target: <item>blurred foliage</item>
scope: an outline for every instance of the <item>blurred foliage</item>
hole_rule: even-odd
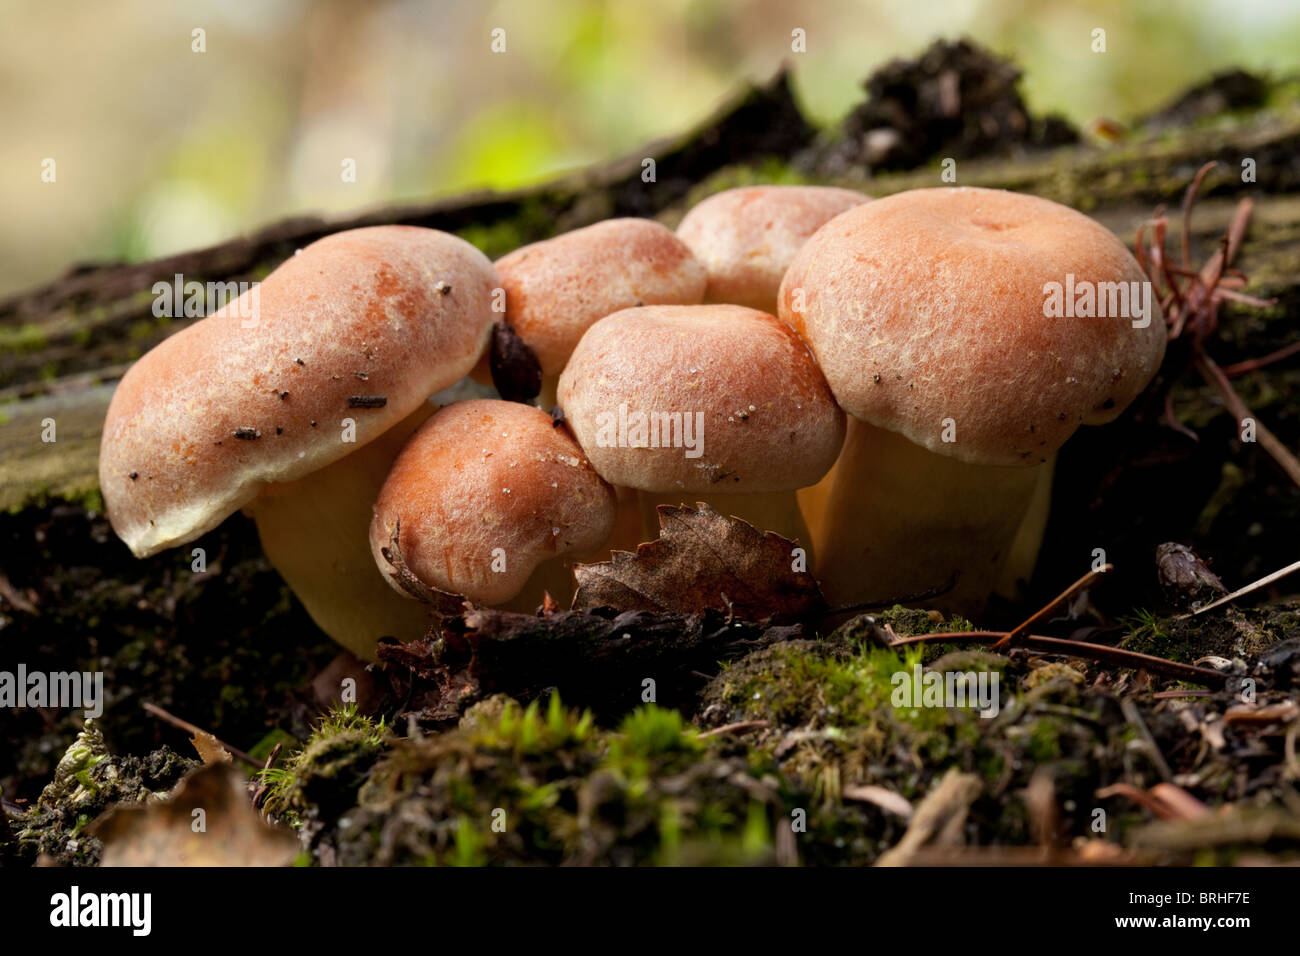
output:
[[[0,98],[7,133],[0,141],[0,200],[10,220],[0,242],[0,292],[46,279],[75,261],[149,257],[205,244],[293,213],[344,211],[488,186],[514,186],[620,153],[695,122],[743,78],[768,76],[783,60],[791,62],[807,111],[820,122],[833,123],[859,98],[859,80],[890,56],[913,54],[936,36],[966,34],[1022,64],[1028,101],[1034,112],[1060,111],[1079,124],[1101,115],[1122,120],[1158,107],[1185,86],[1226,65],[1291,72],[1300,49],[1300,7],[1291,0],[818,0],[275,0],[232,4],[219,0],[102,0],[96,3],[4,1]],[[41,161],[55,159],[57,182],[41,182]],[[791,52],[793,30],[806,31],[806,53]],[[1106,29],[1106,53],[1091,51],[1095,28]],[[356,161],[355,183],[340,176],[346,158]],[[505,52],[491,50],[496,28],[504,30]],[[194,52],[194,30],[203,30],[204,53]]]

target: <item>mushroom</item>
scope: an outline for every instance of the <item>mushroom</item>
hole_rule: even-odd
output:
[[[534,610],[546,590],[556,597],[572,597],[571,561],[591,553],[608,539],[614,523],[614,492],[596,473],[572,437],[540,409],[517,403],[487,399],[461,402],[441,409],[414,434],[397,458],[374,507],[369,536],[373,560],[396,591],[404,595],[391,554],[424,585],[486,605],[512,604],[517,610]]]
[[[868,197],[851,190],[834,187],[793,185],[767,185],[729,189],[704,199],[686,213],[675,232],[707,272],[706,303],[731,303],[775,314],[780,282],[802,244],[829,220],[847,210],[868,201]]]
[[[840,213],[868,201],[868,197],[855,191],[836,187],[773,185],[737,188],[720,192],[701,201],[684,216],[676,231],[708,273],[705,301],[734,303],[777,314],[780,282],[799,249],[820,227]],[[818,535],[835,470],[834,466],[816,485],[798,490],[797,501],[812,536]]]
[[[690,306],[650,306],[620,311],[595,323],[581,339],[559,381],[559,399],[578,441],[598,473],[613,484],[639,489],[647,536],[658,537],[656,505],[706,502],[721,513],[737,515],[758,527],[808,544],[808,537],[793,491],[817,481],[833,463],[844,437],[844,417],[807,349],[790,328],[769,314],[732,304]]]
[[[997,580],[1044,470],[1078,425],[1111,422],[1142,391],[1160,365],[1166,342],[1158,303],[1142,294],[1143,273],[1124,245],[1104,227],[1074,210],[1040,198],[984,188],[946,188],[904,192],[848,211],[826,225],[802,247],[781,286],[780,311],[811,346],[839,404],[851,417],[818,548],[819,576],[829,599],[838,603],[878,599],[942,587],[955,575],[955,587],[935,603],[967,613],[978,613]],[[1055,318],[1059,290],[1088,288],[1116,296],[1105,317],[1090,317],[1082,307]],[[1021,563],[1039,548],[1019,545]],[[1130,306],[1126,315],[1118,299],[1121,288]]]
[[[1009,600],[1018,600],[1024,597],[1028,584],[1032,579],[1050,513],[1056,456],[1051,455],[1047,463],[1036,469],[1037,477],[1027,508],[1014,536],[994,587],[994,593]]]
[[[654,304],[695,304],[702,300],[706,283],[704,270],[673,232],[654,220],[638,218],[615,218],[518,248],[496,262],[506,294],[506,320],[533,350],[543,370],[542,388],[536,402],[546,409],[555,406],[557,379],[584,332],[598,319],[625,308]],[[612,547],[631,551],[642,538],[638,498],[631,489],[616,488],[619,504]],[[475,371],[475,379],[484,383],[491,381],[484,360]]]
[[[434,410],[425,399],[468,373],[486,346],[493,320],[491,298],[498,281],[490,261],[471,245],[445,233],[412,227],[384,226],[340,232],[317,241],[289,259],[241,299],[165,340],[130,368],[113,394],[103,432],[99,469],[108,515],[116,532],[139,558],[198,539],[240,508],[252,514],[268,556],[323,631],[359,655],[370,656],[379,636],[421,634],[424,616],[394,596],[374,567],[367,544],[370,508],[401,442]]]
[[[657,304],[694,304],[701,301],[706,283],[705,272],[686,246],[669,229],[651,219],[619,218],[604,221],[517,249],[498,260],[496,266],[506,293],[506,320],[535,352],[543,371],[543,386],[538,402],[547,409],[554,404],[556,381],[583,333],[600,318],[625,308]]]

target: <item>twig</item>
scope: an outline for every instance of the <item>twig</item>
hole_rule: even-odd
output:
[[[1090,586],[1104,574],[1113,570],[1112,564],[1105,564],[1101,568],[1090,571],[1078,579],[1039,610],[1015,628],[1008,632],[1006,636],[992,646],[991,650],[996,652],[1014,645],[1021,635],[1066,603],[1078,593]]]
[[[1046,867],[1069,867],[1136,866],[1149,865],[1149,860],[1116,844],[1093,841],[1093,845],[1106,847],[1105,855],[1062,848],[1031,846],[1008,846],[922,847],[913,854],[908,865],[927,867]]]
[[[766,720],[751,720],[738,722],[721,726],[699,734],[699,739],[708,738],[726,733],[743,731],[762,728],[769,726],[770,722]]]
[[[0,597],[4,598],[14,609],[36,616],[40,615],[39,609],[23,594],[13,587],[9,579],[2,569],[0,572]]]
[[[1106,787],[1098,789],[1095,794],[1100,800],[1123,795],[1163,819],[1173,819],[1175,815],[1174,811],[1163,801],[1150,792],[1127,782],[1119,782]]]
[[[1251,411],[1233,389],[1226,375],[1208,355],[1202,352],[1196,356],[1195,365],[1205,381],[1218,390],[1227,408],[1237,421],[1240,428],[1245,419],[1250,418],[1255,422],[1256,441],[1277,463],[1296,485],[1300,487],[1300,462],[1286,447]]]
[[[1233,378],[1259,369],[1282,360],[1300,351],[1300,340],[1259,358],[1246,360],[1229,365],[1220,367],[1223,374],[1229,378]]]
[[[979,776],[960,772],[952,767],[915,808],[906,830],[898,843],[878,859],[876,866],[907,866],[920,848],[930,844],[951,848],[959,842],[963,826],[971,805],[981,792],[982,786]]]
[[[1180,238],[1182,264],[1184,268],[1190,268],[1191,262],[1190,252],[1191,218],[1192,209],[1197,195],[1204,179],[1217,163],[1212,161],[1203,164],[1197,172],[1185,195],[1182,214],[1182,228]]]
[[[1192,612],[1179,616],[1175,620],[1185,620],[1209,611],[1269,585],[1300,569],[1300,561],[1297,561],[1254,582]]]
[[[1208,807],[1185,790],[1170,783],[1159,783],[1146,791],[1127,782],[1119,782],[1096,791],[1096,796],[1101,799],[1119,796],[1127,797],[1150,811],[1162,820],[1188,821],[1208,818],[1212,815]]]
[[[180,718],[160,707],[149,702],[145,702],[141,705],[147,712],[169,724],[193,735],[205,734],[211,737],[232,755],[255,769],[259,770],[263,769],[263,764],[256,761],[245,752],[221,740],[203,729]]]
[[[1144,669],[1171,679],[1188,681],[1208,685],[1223,684],[1227,678],[1221,672],[1109,646],[1031,634],[1021,637],[1020,646],[1025,649],[1071,657],[1136,669]],[[931,643],[990,643],[1006,636],[1006,632],[984,631],[980,632],[944,632],[927,634],[906,638],[890,643],[891,647]]]
[[[1216,164],[1212,161],[1201,166],[1185,194],[1182,208],[1181,257],[1180,267],[1170,267],[1165,250],[1167,220],[1158,208],[1156,218],[1138,227],[1135,245],[1137,263],[1157,290],[1157,296],[1166,315],[1168,341],[1174,341],[1189,332],[1191,361],[1207,384],[1215,388],[1240,425],[1245,418],[1255,419],[1257,441],[1296,485],[1300,487],[1300,461],[1253,415],[1231,385],[1231,375],[1255,370],[1300,350],[1300,343],[1281,349],[1261,358],[1237,363],[1227,371],[1220,369],[1204,348],[1217,329],[1219,308],[1225,300],[1255,307],[1266,307],[1276,303],[1236,291],[1247,285],[1245,274],[1231,266],[1241,247],[1253,209],[1253,201],[1244,198],[1237,204],[1229,225],[1215,251],[1198,272],[1193,270],[1190,259],[1191,214],[1204,179]],[[1195,435],[1176,422],[1170,397],[1166,395],[1165,418],[1178,432]],[[1149,226],[1153,233],[1153,243],[1147,247],[1144,234]],[[1180,284],[1180,279],[1186,279],[1186,289]]]
[[[252,799],[252,805],[254,809],[260,810],[266,795],[270,788],[266,781],[266,774],[271,768],[280,754],[282,747],[282,743],[276,742],[262,769],[261,776],[261,783]]]
[[[1172,773],[1163,755],[1149,729],[1143,720],[1138,709],[1131,699],[1125,698],[1120,701],[1122,713],[1130,725],[1136,729],[1144,744],[1152,761],[1163,780],[1167,782],[1172,779]]]
[[[870,803],[884,810],[891,812],[904,819],[910,819],[914,811],[912,803],[896,792],[881,786],[869,784],[865,785],[850,785],[842,788],[841,795],[843,799]]]

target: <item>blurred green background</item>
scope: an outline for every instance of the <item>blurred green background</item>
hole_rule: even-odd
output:
[[[1080,125],[1100,115],[1121,120],[1157,107],[1187,85],[1226,65],[1291,73],[1300,57],[1300,3],[1295,0],[953,0],[319,0],[2,0],[0,40],[0,204],[5,220],[0,258],[0,294],[48,279],[74,262],[145,258],[211,243],[293,213],[335,213],[489,186],[518,185],[633,149],[645,140],[679,131],[702,117],[743,78],[764,78],[789,59],[804,108],[821,123],[833,123],[860,97],[859,80],[885,58],[916,53],[934,37],[967,35],[1017,60],[1027,73],[1023,89],[1034,112],[1059,111]],[[1091,30],[1107,30],[1107,53],[1091,52]],[[57,182],[41,182],[41,162],[55,159]],[[791,32],[806,31],[806,53],[791,53]],[[356,183],[340,178],[344,158],[356,160]],[[505,53],[491,51],[493,29],[505,30]],[[205,30],[206,53],[192,52],[194,29]]]

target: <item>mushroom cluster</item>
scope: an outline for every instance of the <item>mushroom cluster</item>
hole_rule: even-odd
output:
[[[416,637],[427,620],[409,582],[485,605],[527,608],[573,593],[572,565],[656,536],[656,505],[704,502],[804,547],[832,601],[857,601],[935,589],[937,605],[976,612],[995,590],[1031,571],[1042,534],[1055,452],[1078,426],[1115,419],[1150,380],[1164,353],[1163,321],[1094,312],[1060,319],[1044,308],[1043,292],[1052,282],[1108,289],[1142,279],[1136,261],[1113,235],[1080,213],[1035,197],[985,189],[924,189],[876,200],[829,186],[765,186],[721,192],[690,209],[675,232],[652,220],[614,219],[520,248],[493,263],[464,240],[434,230],[388,225],[336,233],[301,250],[262,281],[256,302],[236,302],[167,339],[128,370],[110,404],[101,447],[100,480],[112,526],[138,557],[194,541],[237,510],[252,515],[269,558],[324,632],[366,658],[382,636]],[[540,406],[487,398],[434,406],[429,397],[483,371],[490,342],[504,326],[533,351],[542,370]]]

